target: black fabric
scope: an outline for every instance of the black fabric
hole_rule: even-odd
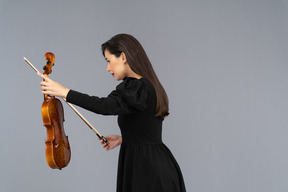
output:
[[[106,97],[101,97],[91,96],[70,90],[67,96],[67,101],[99,114],[108,115],[118,115],[118,122],[122,136],[122,144],[120,149],[118,165],[117,188],[117,192],[184,192],[186,191],[183,177],[179,166],[171,152],[162,141],[162,119],[154,117],[156,101],[156,97],[154,88],[150,82],[144,78],[139,79],[133,78],[126,78],[115,88],[117,89],[113,91]]]

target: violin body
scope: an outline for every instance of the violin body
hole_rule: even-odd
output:
[[[46,148],[46,159],[49,166],[54,169],[61,169],[67,166],[70,161],[71,155],[71,151],[69,143],[68,138],[65,134],[63,123],[64,121],[64,112],[62,104],[59,100],[54,97],[46,95],[41,110],[44,126],[46,127],[47,133],[47,138],[45,142]]]
[[[54,169],[61,169],[67,166],[71,158],[71,151],[69,143],[68,138],[65,134],[63,122],[64,122],[64,112],[62,104],[58,99],[53,96],[48,95],[44,95],[44,102],[42,103],[41,112],[43,120],[43,123],[46,128],[47,132],[47,138],[45,142],[46,148],[46,159],[49,166]],[[48,76],[52,71],[51,69],[54,64],[55,58],[54,54],[48,51],[44,56],[46,60],[48,60],[46,65],[44,67],[44,75]]]

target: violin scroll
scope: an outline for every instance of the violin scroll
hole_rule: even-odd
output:
[[[52,73],[52,66],[54,66],[55,59],[55,55],[51,52],[46,52],[44,56],[45,60],[47,60],[47,62],[45,66],[43,68],[44,72],[43,74],[47,75],[47,76]]]

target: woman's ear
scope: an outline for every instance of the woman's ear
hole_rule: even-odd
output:
[[[124,52],[121,53],[121,58],[123,62],[123,63],[127,63],[127,61],[126,56]]]

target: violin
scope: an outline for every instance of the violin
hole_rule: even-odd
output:
[[[71,152],[69,143],[68,138],[65,134],[63,125],[64,119],[64,112],[62,104],[58,99],[53,96],[44,95],[44,101],[42,104],[41,110],[43,122],[47,130],[47,138],[45,142],[46,148],[46,159],[49,166],[54,169],[61,169],[67,166],[71,158]],[[66,101],[66,99],[62,98],[71,108],[86,124],[92,131],[94,131],[98,138],[106,143],[107,143],[107,139],[102,135],[98,131],[72,104]],[[44,57],[47,61],[46,65],[42,68],[45,70],[43,74],[47,76],[52,73],[52,67],[55,61],[55,57],[53,53],[47,52]],[[34,70],[38,73],[39,72],[29,60],[24,57],[24,59],[32,68]]]
[[[44,102],[42,103],[41,112],[44,126],[46,127],[47,133],[47,138],[45,142],[46,150],[46,159],[49,166],[53,169],[61,169],[67,166],[70,160],[71,156],[71,151],[69,143],[68,138],[65,134],[63,123],[64,121],[64,112],[63,107],[61,101],[53,96],[48,95],[44,95]],[[47,52],[44,57],[47,61],[46,65],[42,68],[45,70],[43,74],[47,76],[52,73],[52,66],[54,65],[55,57],[53,53]]]

